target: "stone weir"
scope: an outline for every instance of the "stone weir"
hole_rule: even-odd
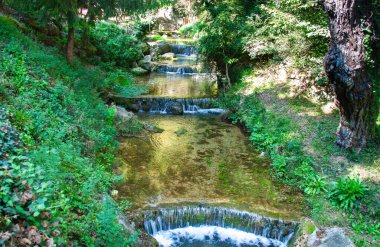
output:
[[[238,230],[253,234],[277,242],[281,242],[281,244],[275,246],[286,246],[295,233],[298,227],[298,222],[286,221],[262,216],[244,211],[220,207],[205,207],[201,206],[197,207],[191,206],[186,207],[172,208],[162,208],[155,210],[145,212],[144,221],[144,225],[146,232],[153,236],[160,232],[189,227],[203,227],[212,226]]]
[[[128,110],[135,112],[143,112],[157,114],[171,114],[175,115],[190,114],[219,114],[224,112],[226,110],[216,107],[216,103],[219,99],[211,98],[177,98],[155,97],[123,97],[113,96],[112,101],[119,105],[124,107]]]
[[[179,66],[165,65],[161,64],[163,65],[158,65],[157,70],[158,73],[174,74],[183,75],[199,75],[200,72],[198,68],[197,67],[185,66]]]

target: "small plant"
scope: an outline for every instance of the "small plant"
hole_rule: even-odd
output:
[[[322,192],[327,192],[326,185],[327,187],[327,183],[324,178],[317,175],[313,177],[312,177],[306,186],[304,190],[305,193],[309,195],[314,195],[318,194]]]
[[[132,203],[131,202],[127,200],[122,200],[124,201],[120,201],[119,204],[120,210],[121,208],[124,212],[125,211],[131,208],[132,207]]]
[[[363,183],[361,179],[355,178],[351,179],[349,177],[345,179],[340,178],[333,188],[330,194],[330,199],[334,202],[340,207],[346,210],[354,208],[359,200],[363,198],[368,190],[367,186]]]

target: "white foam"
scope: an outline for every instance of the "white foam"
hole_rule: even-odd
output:
[[[195,227],[189,226],[187,227],[164,231],[160,231],[152,236],[158,241],[159,245],[163,247],[167,247],[180,246],[183,241],[185,240],[189,242],[196,241],[204,241],[213,243],[222,242],[229,242],[232,246],[250,245],[254,246],[260,244],[260,246],[267,246],[286,247],[285,244],[277,240],[265,238],[254,234],[231,228],[225,228],[214,226],[205,226]]]

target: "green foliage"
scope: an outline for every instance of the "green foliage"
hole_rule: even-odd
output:
[[[328,183],[323,179],[325,178],[319,177],[318,175],[316,176],[311,178],[311,179],[307,185],[306,186],[305,190],[304,190],[306,194],[313,195],[315,195],[323,192],[327,192],[327,191],[326,187]]]
[[[161,40],[165,41],[166,39],[160,35],[155,35],[150,39],[153,41],[157,41]]]
[[[339,179],[332,189],[330,194],[330,198],[340,207],[346,210],[352,209],[357,206],[360,201],[365,195],[368,190],[367,186],[360,179],[356,178],[350,179],[352,178],[348,177],[344,179],[339,177]]]
[[[197,33],[201,31],[201,29],[203,26],[201,22],[194,22],[196,23],[191,23],[183,26],[179,29],[179,33],[180,33],[186,37],[192,38],[192,37],[196,36]]]
[[[46,210],[59,222],[57,228],[62,234],[55,237],[55,244],[62,245],[82,246],[107,245],[109,240],[117,238],[118,243],[129,245],[135,240],[135,234],[128,231],[111,232],[107,229],[120,230],[116,217],[117,213],[113,201],[103,199],[113,184],[122,179],[111,172],[117,147],[114,109],[108,107],[99,95],[106,96],[109,91],[117,93],[124,90],[136,92],[134,84],[129,75],[120,71],[106,71],[94,66],[88,67],[78,62],[68,66],[64,58],[54,49],[47,48],[24,36],[15,29],[7,28],[11,33],[0,33],[0,75],[3,87],[0,96],[8,111],[8,116],[14,126],[20,133],[20,139],[30,151],[30,158],[25,159],[22,152],[6,156],[7,170],[1,170],[1,176],[6,176],[0,187],[7,191],[1,191],[2,225],[4,220],[10,226],[15,223],[14,214],[36,225]],[[28,199],[24,204],[22,197],[25,192],[30,193],[36,201]],[[7,153],[16,141],[11,139],[4,149]],[[6,21],[0,19],[0,27],[8,25]],[[17,197],[9,197],[8,192],[16,193]],[[49,181],[55,181],[52,186]]]
[[[141,49],[139,49],[140,42],[136,36],[138,34],[132,30],[124,29],[120,27],[115,24],[108,22],[98,22],[95,27],[90,30],[90,39],[92,43],[97,49],[100,55],[104,62],[111,62],[119,66],[128,68],[132,66],[134,62],[142,58],[143,56]]]
[[[141,133],[144,127],[142,123],[135,118],[130,118],[130,119],[124,122],[119,123],[118,128],[120,133],[126,136],[133,135],[131,136],[136,135]]]
[[[105,197],[102,202],[102,211],[98,214],[98,218],[97,218],[99,230],[97,231],[99,235],[95,244],[97,246],[109,246],[113,247],[126,246],[130,246],[135,243],[138,239],[138,233],[136,232],[131,234],[126,228],[119,224],[119,220],[126,220],[121,217],[121,213],[118,209],[117,204],[109,198]]]
[[[228,61],[235,58],[239,59],[242,55],[243,47],[242,38],[244,34],[242,28],[245,19],[244,12],[245,14],[244,7],[240,1],[222,1],[217,4],[207,4],[206,2],[200,8],[206,12],[201,20],[202,24],[197,24],[197,29],[199,29],[199,40],[198,51],[211,63],[215,64],[218,71],[224,74],[227,73],[225,66],[226,63],[233,64],[234,62],[229,63]]]
[[[132,207],[132,203],[130,201],[126,200],[123,200],[118,203],[121,210],[125,211],[131,208]]]
[[[229,76],[237,82],[239,78],[235,74],[239,74],[249,63],[264,64],[271,61],[277,62],[290,59],[294,67],[304,71],[308,73],[316,86],[327,86],[327,80],[323,68],[323,58],[327,52],[328,44],[328,21],[325,12],[316,2],[300,0],[258,1],[226,0],[212,2],[202,1],[198,6],[201,13],[201,20],[196,29],[199,40],[199,50],[209,63],[216,65],[217,71],[223,74],[227,73],[225,65],[230,64]]]

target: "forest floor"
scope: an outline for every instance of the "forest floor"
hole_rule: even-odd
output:
[[[377,246],[379,242],[379,221],[377,213],[372,214],[367,212],[378,212],[380,197],[380,155],[379,142],[375,140],[359,153],[342,149],[335,145],[335,134],[339,121],[339,113],[332,100],[318,100],[296,92],[299,87],[296,82],[285,75],[281,69],[262,68],[253,70],[250,75],[243,77],[242,82],[243,86],[239,90],[243,97],[255,97],[264,109],[268,121],[264,121],[265,129],[273,130],[273,135],[285,135],[300,139],[302,143],[302,156],[310,160],[318,175],[328,181],[327,193],[321,193],[317,195],[306,195],[309,208],[308,217],[312,219],[318,227],[340,226],[344,228],[358,246]],[[329,197],[329,190],[338,179],[343,177],[359,178],[365,182],[369,189],[369,200],[376,203],[368,203],[368,207],[363,210],[363,205],[359,206],[361,210],[344,210],[334,205]],[[273,122],[277,122],[284,120],[291,122],[279,130]],[[241,115],[247,115],[244,104],[240,106],[243,110]],[[243,117],[245,123],[249,122],[250,117]],[[288,184],[286,176],[280,180]],[[300,181],[293,184],[299,187]],[[274,161],[274,170],[278,169]],[[271,118],[276,120],[268,120]]]

